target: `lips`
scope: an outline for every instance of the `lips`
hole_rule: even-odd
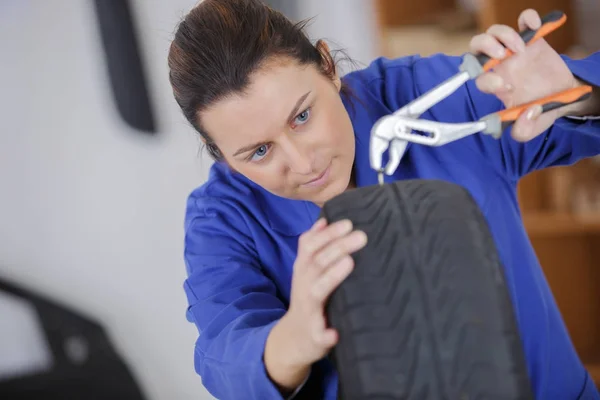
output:
[[[314,183],[323,177],[327,171],[329,167],[328,165],[328,167],[324,169],[322,173],[318,176],[310,181],[306,182],[305,185],[309,184]]]
[[[309,187],[318,186],[324,184],[328,177],[331,166],[331,161],[326,168],[316,177],[311,180],[306,182],[301,185],[306,186],[311,186]]]

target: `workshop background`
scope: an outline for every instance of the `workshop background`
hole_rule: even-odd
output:
[[[176,24],[197,0],[0,0],[0,102],[3,127],[0,142],[0,399],[34,399],[37,390],[48,398],[118,398],[160,400],[211,399],[193,368],[193,347],[197,332],[185,318],[183,246],[183,213],[187,194],[205,181],[211,162],[192,129],[187,125],[172,97],[167,78],[166,54]],[[334,49],[343,47],[361,67],[380,55],[394,57],[416,53],[426,55],[437,52],[457,54],[467,51],[470,37],[494,23],[514,24],[521,9],[534,7],[542,14],[558,7],[568,15],[568,23],[548,39],[559,51],[577,57],[600,50],[599,0],[378,0],[274,0],[266,2],[295,19],[316,17],[308,29],[312,39],[326,38]],[[600,384],[600,251],[600,164],[594,160],[529,175],[519,187],[527,227],[578,350],[595,379]]]

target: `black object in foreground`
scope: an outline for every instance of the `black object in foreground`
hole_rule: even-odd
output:
[[[32,373],[13,375],[8,379],[0,378],[0,399],[13,400],[104,400],[112,399],[145,400],[146,396],[123,356],[117,351],[102,325],[87,316],[80,314],[41,295],[10,282],[0,279],[0,294],[26,303],[34,310],[42,331],[43,342],[48,346],[51,359],[50,367]],[[24,332],[26,339],[35,336],[28,332]],[[1,323],[11,324],[10,320]]]

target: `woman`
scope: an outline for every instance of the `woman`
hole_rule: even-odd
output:
[[[323,308],[327,297],[353,269],[351,254],[366,245],[367,237],[346,221],[329,225],[317,219],[321,204],[351,187],[375,184],[378,176],[368,165],[369,130],[377,119],[390,113],[458,71],[459,58],[441,55],[375,60],[370,66],[340,78],[326,44],[311,45],[301,28],[255,0],[204,0],[186,16],[179,26],[169,53],[170,80],[178,103],[216,161],[207,182],[190,194],[186,212],[185,259],[189,276],[184,287],[189,300],[188,319],[196,324],[200,334],[195,347],[195,366],[207,389],[219,399],[282,399],[304,394],[309,398],[336,399],[337,377],[325,356],[336,343],[338,334],[326,325]],[[520,177],[536,169],[567,164],[600,153],[600,123],[591,119],[569,117],[600,116],[600,53],[578,61],[559,56],[543,39],[526,48],[516,31],[508,26],[494,26],[471,41],[471,50],[500,58],[507,47],[518,53],[499,68],[472,81],[422,117],[450,122],[472,121],[506,106],[521,104],[586,82],[595,87],[592,99],[541,115],[536,107],[521,116],[509,133],[498,140],[479,134],[438,148],[410,145],[397,172],[387,179],[430,178],[449,180],[469,189],[489,222],[504,265],[520,328],[534,392],[537,398],[572,399],[598,394],[573,348],[520,219],[515,188]],[[519,16],[519,29],[540,27],[540,15],[529,9]]]

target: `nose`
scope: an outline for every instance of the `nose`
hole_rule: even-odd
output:
[[[303,175],[310,175],[313,171],[313,167],[310,155],[308,150],[291,140],[287,140],[281,145],[284,149],[284,153],[287,159],[287,162],[292,172]]]

